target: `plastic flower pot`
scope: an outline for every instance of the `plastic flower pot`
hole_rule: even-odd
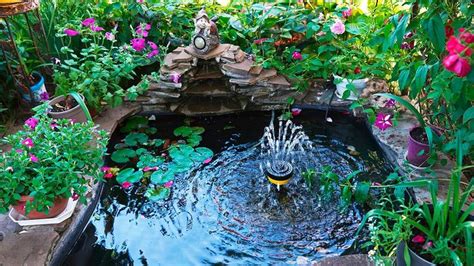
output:
[[[56,119],[72,119],[73,122],[78,123],[82,123],[87,121],[87,117],[85,112],[79,103],[77,105],[67,110],[63,111],[55,111],[53,110],[49,112],[49,116]],[[49,101],[49,105],[52,106],[57,105],[55,104],[63,102],[66,100],[66,96],[58,96]],[[84,98],[81,94],[82,101],[84,101]]]
[[[421,127],[418,126],[411,129],[409,133],[408,141],[407,154],[406,158],[409,163],[417,167],[423,167],[428,165],[428,160],[430,152],[428,141],[420,141],[420,139],[417,140],[416,137],[417,135],[424,134],[425,130]],[[441,135],[441,130],[437,128],[431,127],[434,133],[438,135]]]
[[[54,201],[53,205],[49,210],[48,214],[36,211],[37,210],[32,210],[26,215],[25,216],[26,204],[29,201],[33,201],[33,197],[27,196],[21,196],[21,197],[17,204],[12,207],[20,214],[30,219],[41,219],[52,218],[57,216],[63,212],[66,208],[68,203],[68,199],[66,198],[58,198]]]
[[[34,85],[30,87],[31,94],[33,95],[33,101],[29,93],[23,93],[22,95],[23,99],[24,99],[29,102],[40,102],[41,100],[41,96],[43,93],[47,93],[45,86],[45,81],[43,76],[38,72],[34,72],[30,75],[32,75],[33,79],[37,81]]]
[[[349,89],[346,87],[350,84],[351,84],[355,87],[356,91],[355,94],[352,90],[347,100],[357,100],[362,92],[366,87],[367,82],[369,78],[350,80],[346,79],[334,74],[335,81],[334,83],[336,86],[336,91],[335,93],[338,98],[342,99],[345,92]],[[341,80],[341,82],[337,84],[336,85],[336,80]]]
[[[437,264],[434,264],[426,260],[417,254],[413,251],[407,246],[409,255],[410,257],[411,266],[434,266]],[[396,265],[399,266],[407,266],[404,256],[404,252],[406,245],[406,241],[401,241],[397,248],[397,254]]]

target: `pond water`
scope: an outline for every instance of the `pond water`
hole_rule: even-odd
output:
[[[135,185],[125,190],[113,180],[105,186],[103,195],[85,231],[67,259],[66,265],[190,265],[213,264],[285,264],[295,262],[298,256],[304,256],[312,260],[318,260],[328,256],[340,255],[350,249],[354,241],[354,236],[363,214],[363,208],[354,203],[343,210],[340,206],[338,193],[323,199],[317,189],[310,191],[301,176],[306,167],[320,169],[324,166],[332,166],[334,172],[343,177],[357,170],[362,170],[357,179],[375,182],[392,171],[363,122],[341,113],[331,113],[334,123],[326,123],[322,111],[305,110],[293,119],[294,123],[302,126],[312,143],[312,149],[307,151],[303,161],[294,163],[295,173],[289,184],[279,191],[270,185],[259,166],[262,160],[259,141],[272,116],[271,112],[257,112],[211,117],[189,118],[178,116],[158,116],[150,124],[158,129],[153,135],[162,139],[173,138],[173,130],[185,123],[205,128],[200,146],[209,148],[215,153],[211,162],[195,165],[188,171],[176,175],[168,200],[151,201],[146,197],[142,186]],[[110,150],[126,136],[118,130],[112,138]],[[115,164],[109,160],[109,165]]]

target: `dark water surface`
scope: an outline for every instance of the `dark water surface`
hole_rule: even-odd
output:
[[[346,176],[354,170],[364,170],[359,179],[377,181],[391,170],[363,122],[358,122],[349,116],[337,113],[331,114],[334,124],[324,123],[324,112],[304,110],[293,122],[303,125],[305,132],[313,142],[313,150],[307,152],[306,160],[295,164],[296,172],[289,185],[281,192],[270,186],[260,170],[261,155],[258,143],[271,118],[271,112],[257,112],[215,117],[187,118],[176,116],[159,116],[152,124],[159,130],[155,135],[164,138],[172,136],[173,129],[182,125],[185,119],[191,119],[191,126],[203,126],[206,130],[200,145],[212,149],[215,155],[211,163],[199,166],[176,178],[169,201],[151,202],[136,188],[125,190],[113,182],[106,186],[100,202],[79,242],[69,256],[66,265],[152,265],[253,264],[286,264],[296,261],[297,256],[304,256],[312,260],[318,260],[328,256],[340,255],[353,244],[355,233],[364,211],[354,204],[344,211],[340,210],[337,195],[320,202],[318,193],[308,191],[301,176],[303,165],[319,169],[325,165],[331,165],[340,176]],[[111,147],[124,136],[116,133],[112,140]],[[348,145],[352,145],[359,154],[354,156],[349,153]]]

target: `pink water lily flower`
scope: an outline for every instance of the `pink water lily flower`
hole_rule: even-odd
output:
[[[114,34],[110,32],[106,32],[105,34],[105,38],[110,41],[111,41],[115,40],[115,36]]]
[[[30,118],[25,121],[25,125],[26,125],[32,130],[34,130],[38,124],[39,122],[39,120],[33,117]]]
[[[345,31],[345,26],[343,22],[341,20],[337,19],[334,24],[330,27],[330,29],[333,34],[340,35],[344,33]]]
[[[212,160],[212,158],[209,158],[205,160],[204,159],[203,164],[209,164]]]
[[[22,144],[29,148],[33,148],[34,146],[34,144],[31,138],[26,138],[26,139],[22,141]]]
[[[71,37],[79,35],[79,32],[73,29],[68,29],[70,28],[66,29],[65,28],[64,32],[66,35]]]
[[[179,73],[175,73],[175,72],[170,75],[170,80],[174,83],[180,83],[180,81],[181,75]]]
[[[139,52],[145,49],[145,44],[146,42],[144,38],[135,38],[131,40],[131,44],[133,49]]]
[[[81,26],[88,27],[92,25],[95,24],[95,19],[93,18],[88,18],[84,20],[83,20],[81,24],[83,25]]]
[[[37,157],[33,154],[30,154],[30,158],[31,162],[37,163],[39,161]]]
[[[291,111],[292,116],[298,116],[301,112],[302,110],[299,108],[292,108]]]
[[[173,187],[172,186],[174,182],[172,180],[167,182],[163,185],[166,189],[167,188]]]
[[[393,126],[391,119],[392,118],[390,114],[379,113],[376,118],[375,125],[377,127],[382,131]]]
[[[154,171],[158,170],[158,167],[147,167],[149,166],[143,168],[143,172]]]
[[[131,187],[132,185],[130,182],[126,181],[125,182],[121,184],[122,188],[127,189]]]
[[[303,59],[301,53],[300,53],[296,51],[294,53],[293,51],[292,58],[295,60],[301,60]]]

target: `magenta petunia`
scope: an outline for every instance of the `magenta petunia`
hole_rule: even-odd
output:
[[[91,24],[90,29],[95,32],[99,32],[104,30],[105,29],[99,26],[93,25],[92,26]]]
[[[104,166],[99,169],[103,172],[108,172],[111,168],[112,167]]]
[[[159,51],[157,50],[153,50],[147,54],[147,58],[151,58],[150,59],[154,57],[159,54]]]
[[[69,29],[65,29],[64,32],[66,35],[71,37],[79,35],[79,32],[73,29],[67,28]]]
[[[133,49],[139,52],[146,48],[145,47],[146,42],[144,38],[135,38],[131,40],[131,44]]]
[[[158,170],[158,167],[147,167],[149,166],[143,168],[143,172],[155,171]]]
[[[34,154],[30,154],[30,158],[31,162],[37,163],[39,160]]]
[[[34,130],[38,124],[39,122],[39,120],[33,117],[30,118],[25,121],[25,125],[26,125],[32,130]]]
[[[149,24],[145,24],[147,25],[141,25],[137,26],[135,30],[137,34],[141,36],[146,38],[147,37],[148,37],[149,32],[147,32],[151,29],[151,25]]]
[[[130,182],[126,181],[125,182],[121,184],[122,188],[127,189],[131,187],[132,185]]]
[[[345,18],[347,18],[351,16],[352,14],[352,8],[351,10],[350,8],[342,12],[342,16]]]
[[[296,51],[294,53],[293,51],[292,58],[295,60],[301,60],[303,59],[301,53],[300,53]]]
[[[152,50],[158,50],[158,46],[156,45],[157,44],[151,41],[148,41],[148,44]]]
[[[386,102],[385,103],[384,107],[387,108],[394,108],[396,104],[396,101],[394,99],[390,99]]]
[[[104,178],[109,179],[110,179],[114,177],[114,174],[109,172],[107,172],[104,176]]]
[[[88,18],[82,21],[82,26],[87,27],[91,26],[91,25],[95,24],[95,19],[91,17],[92,18]]]
[[[382,131],[387,129],[393,126],[391,119],[392,118],[390,114],[379,113],[376,118],[375,125],[377,127]]]
[[[26,139],[22,141],[22,144],[29,148],[33,148],[34,146],[34,144],[31,138],[26,138]]]

